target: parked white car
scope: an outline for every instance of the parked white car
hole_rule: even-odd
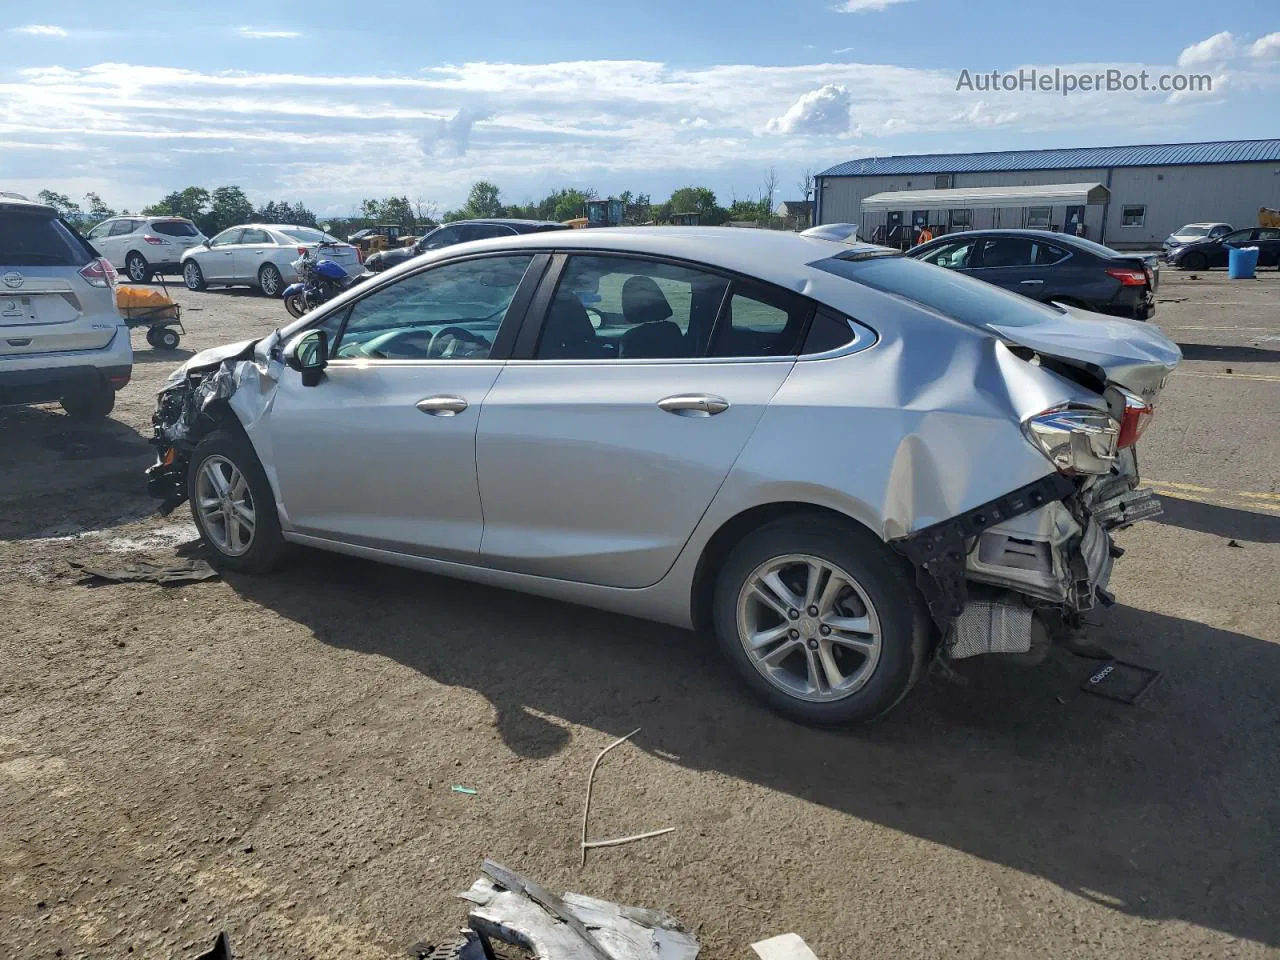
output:
[[[88,233],[87,238],[100,255],[135,282],[149,282],[154,274],[178,272],[182,253],[190,247],[203,244],[206,238],[191,220],[178,217],[119,216],[110,218],[97,225]]]
[[[356,248],[314,228],[294,225],[267,224],[251,224],[232,227],[184,253],[182,257],[182,274],[187,287],[198,291],[208,286],[248,285],[257,287],[268,297],[280,297],[287,284],[299,279],[292,263],[306,252],[314,253],[321,242],[325,242],[324,257],[333,260],[349,273],[359,272],[361,268]]]

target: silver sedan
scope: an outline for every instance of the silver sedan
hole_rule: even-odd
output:
[[[265,296],[280,297],[287,284],[298,279],[293,263],[306,251],[333,260],[349,273],[361,271],[356,249],[316,228],[283,224],[248,224],[229,228],[185,251],[181,258],[181,271],[185,283],[191,290],[201,290],[208,286],[250,285],[258,287]]]
[[[198,354],[173,374],[158,400],[150,489],[169,511],[185,500],[220,566],[255,573],[280,563],[289,544],[303,544],[714,632],[743,680],[774,707],[803,722],[844,725],[880,716],[907,694],[929,658],[1017,652],[1032,660],[1108,595],[1113,530],[1159,511],[1158,501],[1138,485],[1134,446],[1180,353],[1154,326],[1038,303],[882,248],[766,231],[643,228],[539,234],[460,244],[399,266],[268,337]]]

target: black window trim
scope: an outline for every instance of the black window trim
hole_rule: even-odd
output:
[[[331,359],[333,363],[386,366],[392,365],[448,363],[452,364],[504,362],[509,359],[519,331],[523,328],[532,301],[551,257],[548,251],[513,249],[458,255],[431,262],[402,275],[386,278],[361,286],[359,295],[334,310],[323,311],[321,315],[306,318],[307,322],[286,334],[290,340],[325,323],[336,312],[342,314],[333,343],[339,345],[351,312],[358,303],[380,291],[440,267],[469,261],[516,256],[532,256],[495,337],[488,357],[467,359],[365,359],[354,361]]]
[[[804,296],[762,279],[699,261],[637,251],[577,247],[556,250],[524,317],[511,357],[512,361],[545,364],[619,364],[642,365],[665,364],[791,362],[806,357],[800,353],[807,338],[818,303]],[[560,359],[538,358],[535,351],[559,284],[570,256],[608,257],[657,263],[698,271],[722,278],[728,282],[703,353],[697,356],[674,358],[600,358]],[[711,356],[708,351],[715,340],[728,303],[732,297],[736,283],[764,288],[780,301],[793,303],[805,313],[796,341],[797,352],[768,356]]]

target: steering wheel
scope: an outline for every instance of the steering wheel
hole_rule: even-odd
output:
[[[487,349],[491,347],[490,341],[464,328],[457,326],[448,326],[436,332],[427,350],[427,358],[441,358],[450,355],[458,342],[469,342]]]

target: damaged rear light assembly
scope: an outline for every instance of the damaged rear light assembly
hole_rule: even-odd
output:
[[[1134,268],[1107,268],[1104,273],[1120,281],[1123,286],[1145,286],[1148,282],[1147,270]]]
[[[1049,410],[1028,419],[1023,425],[1026,436],[1054,465],[1061,473],[1103,475],[1110,472],[1120,449],[1121,425],[1107,413],[1090,408],[1062,407]]]
[[[1154,416],[1154,406],[1131,393],[1123,390],[1124,407],[1117,445],[1118,449],[1124,449],[1133,446],[1145,431]]]
[[[117,280],[117,273],[114,267],[104,258],[97,258],[79,270],[80,276],[92,286],[103,288],[115,288]]]

